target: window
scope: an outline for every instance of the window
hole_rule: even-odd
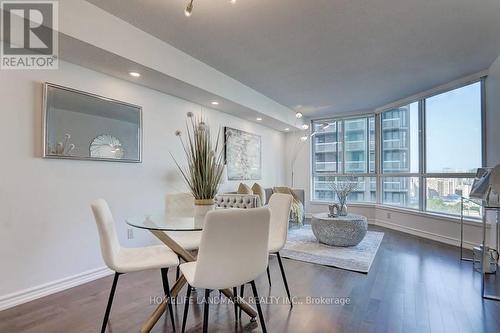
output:
[[[338,199],[332,189],[331,184],[333,182],[341,182],[347,179],[357,182],[357,188],[352,192],[348,198],[348,202],[376,202],[376,177],[361,177],[353,176],[355,177],[337,176],[316,176],[313,181],[314,193],[314,199],[320,201],[337,201]]]
[[[426,159],[427,163],[426,172],[431,173],[473,173],[482,164],[481,147],[481,83],[479,82],[428,98],[425,103],[426,107]]]
[[[381,114],[381,125],[382,169],[384,173],[419,173],[419,103],[416,102],[411,104],[384,112]]]
[[[336,199],[330,185],[332,181],[341,181],[350,175],[358,184],[357,188],[348,199],[352,202],[376,202],[376,178],[369,175],[375,173],[375,116],[368,117],[361,117],[341,119],[322,120],[314,121],[312,125],[313,132],[312,137],[313,171],[312,192],[313,200],[324,201],[331,201]]]
[[[482,165],[482,86],[481,81],[428,98],[425,102],[426,160],[425,176],[426,188],[426,211],[455,215],[460,214],[461,196],[468,198],[476,169]],[[478,206],[466,201],[464,205],[464,215],[471,217],[480,217],[480,212]]]
[[[416,209],[419,209],[419,177],[382,177],[382,203],[384,204]]]
[[[329,184],[333,181],[341,181],[342,177],[351,176],[358,182],[357,190],[353,192],[349,198],[350,202],[377,202],[382,204],[448,215],[460,215],[461,197],[468,198],[476,169],[482,166],[483,136],[482,130],[483,80],[473,83],[398,107],[389,109],[376,116],[352,117],[313,122],[313,165],[312,196],[313,200],[328,201],[336,200]],[[464,216],[476,218],[482,216],[478,206],[465,200],[464,205]]]
[[[426,178],[426,184],[427,192],[426,194],[428,211],[448,214],[459,215],[461,206],[461,196],[468,198],[473,180],[472,178]],[[477,205],[468,201],[464,201],[464,216],[475,217],[480,217],[481,215],[480,206]]]
[[[356,119],[344,120],[344,155],[345,173],[367,173],[368,164],[367,163],[368,158],[367,149],[367,126],[368,126],[366,118],[360,118]]]
[[[407,177],[413,174],[418,176],[419,170],[419,102],[416,102],[386,111],[381,114],[381,166],[383,174],[391,174],[392,177],[382,177],[382,203],[392,205],[417,209],[419,208],[419,179],[414,177]]]

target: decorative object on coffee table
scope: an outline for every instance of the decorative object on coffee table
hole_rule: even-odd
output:
[[[342,177],[342,180],[339,180],[340,177],[333,181],[329,184],[331,188],[337,196],[339,202],[333,204],[329,206],[330,212],[331,217],[335,217],[335,208],[338,216],[345,216],[348,214],[347,209],[347,199],[350,194],[357,188],[357,182],[351,177]]]
[[[214,143],[212,139],[209,126],[205,123],[203,119],[195,117],[192,112],[187,112],[188,119],[186,127],[186,139],[183,139],[181,131],[177,130],[174,134],[179,138],[186,156],[187,166],[183,168],[172,156],[184,179],[195,199],[195,216],[203,216],[209,211],[215,209],[215,203],[214,199],[218,191],[224,170],[224,150],[220,140],[220,130]]]
[[[314,214],[312,220],[312,230],[318,241],[326,245],[342,247],[350,246],[354,246],[360,243],[366,235],[368,226],[366,217],[359,215],[350,214],[346,216],[340,216],[333,218],[328,216],[328,213],[322,213],[318,214]]]

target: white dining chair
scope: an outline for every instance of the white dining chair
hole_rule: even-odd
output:
[[[262,330],[267,333],[254,279],[265,271],[268,263],[269,226],[271,214],[270,209],[265,208],[220,210],[209,212],[206,216],[197,261],[181,264],[180,269],[187,281],[188,285],[182,328],[183,333],[185,329],[189,305],[190,295],[193,287],[205,289],[203,332],[207,332],[208,328],[209,302],[210,291],[216,289],[226,289],[249,283],[251,284]]]
[[[165,215],[170,218],[181,217],[194,217],[194,196],[190,193],[170,193],[165,195]],[[170,237],[187,251],[198,251],[201,239],[201,231],[170,231],[166,233]],[[179,279],[179,267],[177,267],[176,274],[176,279]]]
[[[289,216],[293,198],[290,194],[274,193],[270,198],[267,206],[271,212],[269,241],[268,248],[269,254],[276,254],[285,288],[289,301],[290,307],[294,307],[292,302],[284,268],[279,251],[285,246],[287,240],[289,220]],[[271,285],[271,280],[269,268],[267,266],[267,274],[270,287]],[[240,288],[240,297],[244,297],[244,284]],[[241,308],[238,316],[241,317]]]
[[[289,223],[289,216],[293,199],[292,195],[279,193],[274,193],[269,200],[268,207],[271,212],[270,228],[269,245],[268,249],[270,254],[276,254],[285,288],[291,307],[293,307],[293,303],[291,301],[290,293],[285,272],[279,251],[285,246],[287,239]]]
[[[102,326],[101,333],[105,332],[116,288],[119,276],[126,273],[152,269],[160,269],[161,273],[164,292],[166,296],[170,298],[170,290],[168,282],[168,268],[178,266],[179,262],[176,254],[167,247],[163,245],[143,247],[141,248],[127,248],[121,247],[116,233],[115,224],[111,211],[106,201],[102,199],[98,199],[91,204],[92,209],[96,222],[100,240],[100,244],[103,260],[108,267],[115,272],[113,282],[110,293]],[[173,329],[175,331],[174,315],[171,302],[168,302],[168,308]]]

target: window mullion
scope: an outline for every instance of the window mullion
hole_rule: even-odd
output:
[[[381,114],[376,114],[375,117],[375,163],[376,185],[376,201],[378,204],[382,203],[382,183],[381,185],[382,180],[381,173],[382,173],[381,162],[382,158],[381,157],[381,148],[382,144],[381,129]]]
[[[425,135],[426,131],[425,124],[425,100],[420,100],[419,103],[419,161],[420,159],[419,168],[419,174],[420,172],[419,180],[420,184],[419,189],[419,210],[424,211],[426,210],[426,178],[424,177],[426,169],[426,144]]]

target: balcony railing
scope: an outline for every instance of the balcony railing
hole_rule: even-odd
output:
[[[337,162],[315,162],[315,169],[318,171],[331,171],[335,172],[337,169]]]
[[[383,140],[383,145],[382,145],[384,150],[391,149],[409,149],[409,148],[406,142],[402,140],[398,139],[391,139],[389,140]]]
[[[358,140],[360,141],[346,141],[345,144],[345,150],[348,151],[365,151],[366,149],[366,142],[362,140]]]
[[[364,119],[357,121],[347,121],[344,123],[345,131],[349,131],[366,130],[366,120]]]
[[[331,142],[329,143],[316,143],[315,146],[315,152],[337,152],[337,142],[331,143]]]
[[[366,162],[364,161],[344,161],[346,172],[365,172],[366,170]]]
[[[402,124],[400,119],[386,119],[382,121],[382,129],[407,129],[407,126],[404,124]]]
[[[401,161],[384,161],[383,163],[383,167],[384,171],[389,172],[395,172],[408,171],[408,167],[407,164]]]

